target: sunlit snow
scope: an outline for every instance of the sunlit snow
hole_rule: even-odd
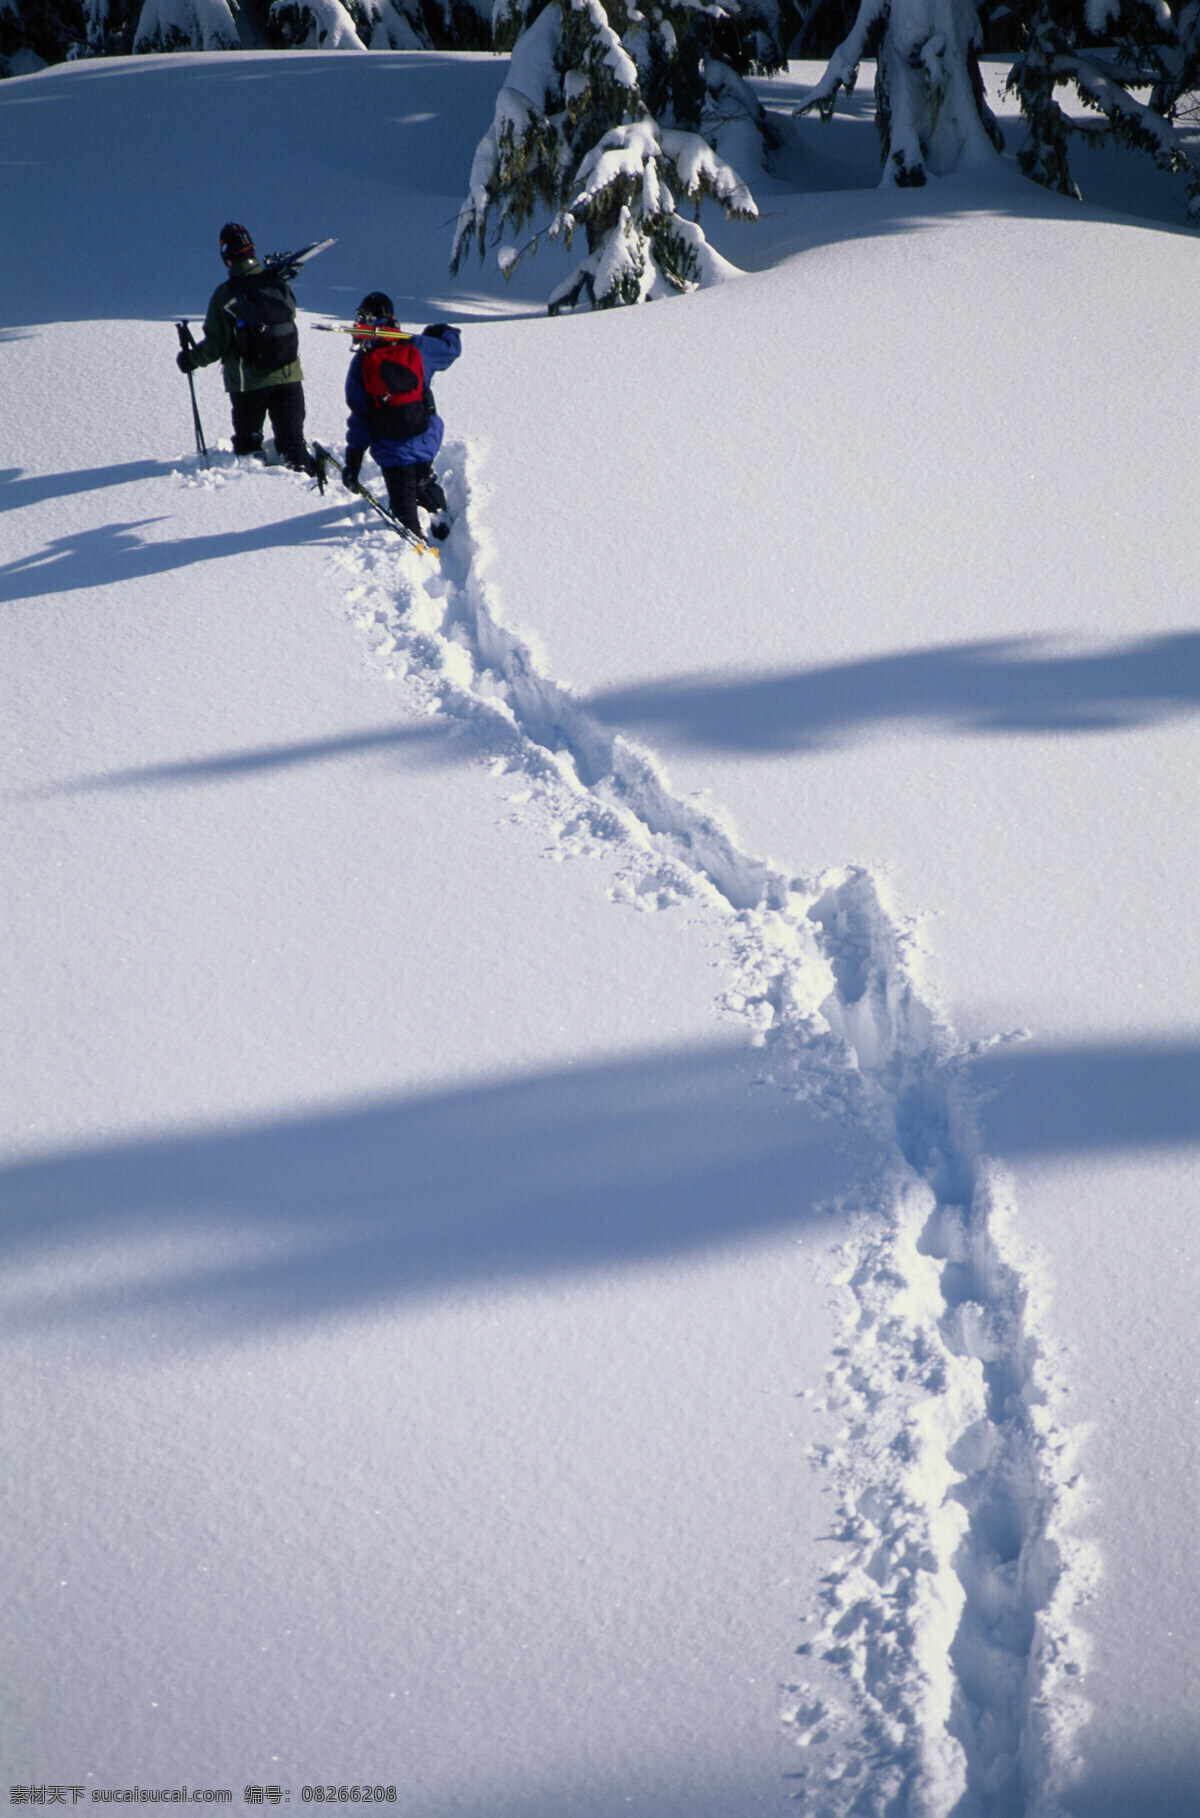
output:
[[[504,279],[494,252],[447,278],[452,229],[507,66],[499,58],[315,52],[164,55],[55,67],[0,83],[8,267],[1,302],[0,617],[6,695],[3,1280],[7,1686],[0,1761],[9,1788],[194,1789],[389,1788],[412,1818],[730,1818],[797,1810],[829,1818],[1182,1818],[1197,1810],[1197,1110],[1200,1100],[1194,781],[1197,765],[1195,245],[1159,172],[1088,155],[1079,206],[1024,183],[1010,151],[992,172],[879,191],[868,90],[830,127],[791,116],[817,66],[754,85],[784,136],[770,170],[748,175],[760,221],[703,220],[727,281],[683,299],[550,320],[541,311],[571,256],[548,242]],[[338,487],[234,460],[217,369],[195,379],[212,460],[198,459],[173,323],[202,319],[231,217],[268,250],[337,238],[297,279],[310,435],[341,448],[346,337],[316,332],[383,287],[408,326],[457,321],[464,357],[436,382],[452,530],[439,564],[414,553]]]

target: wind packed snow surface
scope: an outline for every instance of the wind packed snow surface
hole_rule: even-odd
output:
[[[1191,1338],[1196,1284],[1195,717],[1193,373],[1181,359],[1197,272],[1193,240],[1050,199],[997,168],[899,199],[875,191],[861,122],[787,124],[774,170],[754,176],[762,227],[713,231],[723,256],[766,268],[684,301],[586,319],[508,321],[498,273],[443,279],[444,229],[504,64],[380,53],[370,59],[188,56],[44,72],[0,87],[0,158],[24,166],[25,283],[4,306],[3,632],[8,693],[5,1255],[6,1783],[13,1788],[254,1787],[382,1786],[420,1818],[735,1818],[761,1812],[956,1818],[1196,1811],[1196,1394]],[[346,495],[233,459],[215,374],[196,379],[214,457],[196,459],[170,317],[200,314],[215,272],[197,256],[229,216],[279,245],[339,236],[297,289],[333,314],[383,285],[413,319],[464,322],[465,356],[438,384],[452,532],[438,562],[416,555]],[[339,445],[344,344],[302,322],[311,433]],[[190,268],[147,272],[151,320],[130,315],[126,223],[155,209]],[[418,131],[451,162],[375,159],[369,231],[337,159]],[[81,143],[126,159],[120,196],[69,185]],[[242,107],[262,155],[253,180],[209,120]],[[189,151],[205,178],[156,205],[163,162]],[[84,362],[69,411],[48,408],[45,376]],[[88,261],[62,262],[78,208],[89,210]],[[285,132],[301,81],[319,134]]]

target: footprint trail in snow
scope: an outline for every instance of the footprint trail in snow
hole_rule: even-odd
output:
[[[653,911],[688,902],[719,919],[735,979],[719,1006],[745,1023],[762,1055],[762,1080],[844,1119],[867,1120],[895,1158],[890,1177],[842,1243],[838,1284],[846,1317],[826,1387],[830,1437],[813,1461],[836,1489],[841,1555],[826,1580],[781,1711],[798,1747],[792,1797],[820,1818],[912,1814],[914,1818],[1010,1818],[1053,1814],[1084,1709],[1077,1690],[1083,1643],[1073,1618],[1094,1570],[1087,1544],[1077,1536],[1075,1439],[1055,1414],[1060,1373],[1039,1331],[1042,1298],[1035,1262],[1017,1251],[1007,1179],[980,1151],[964,1051],[915,991],[909,964],[912,933],[896,924],[873,877],[857,868],[814,879],[788,873],[741,850],[730,824],[703,798],[676,797],[650,753],[590,718],[585,704],[544,674],[533,649],[506,626],[487,585],[488,551],[472,506],[470,452],[448,443],[442,470],[454,526],[439,568],[368,524],[334,552],[349,576],[349,613],[414,710],[444,716],[496,774],[512,779],[513,817],[549,837],[552,856],[604,855],[614,901]],[[806,1658],[836,1669],[847,1706],[840,1711],[804,1677]]]

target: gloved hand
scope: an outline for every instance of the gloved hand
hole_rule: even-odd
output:
[[[422,333],[428,336],[442,338],[446,334],[448,325],[443,323],[438,323],[426,326]]]
[[[177,365],[182,373],[189,374],[194,368],[193,363],[192,350],[188,349],[181,349],[177,355]]]
[[[357,487],[363,459],[363,450],[359,448],[351,448],[347,447],[343,467],[343,477],[346,484],[352,488]]]

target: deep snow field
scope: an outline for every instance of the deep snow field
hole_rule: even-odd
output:
[[[1083,160],[1084,205],[1043,194],[1004,161],[900,196],[876,190],[869,78],[846,118],[789,123],[811,65],[759,88],[787,136],[771,171],[748,171],[762,221],[705,227],[742,276],[679,301],[550,321],[538,307],[564,268],[539,252],[506,288],[494,260],[445,276],[452,224],[505,64],[495,57],[305,53],[147,58],[65,66],[0,84],[0,228],[10,255],[0,302],[0,569],[7,766],[4,812],[3,1785],[233,1789],[391,1785],[410,1818],[909,1818],[1183,1818],[1200,1811],[1200,1390],[1195,1363],[1200,1076],[1195,316],[1200,251],[1166,182],[1126,157]],[[453,527],[440,568],[408,551],[345,493],[233,459],[217,370],[196,376],[212,464],[198,462],[172,322],[202,318],[230,217],[267,250],[338,238],[298,279],[310,433],[340,447],[345,338],[315,331],[382,286],[408,324],[460,322],[465,354],[438,384]]]

